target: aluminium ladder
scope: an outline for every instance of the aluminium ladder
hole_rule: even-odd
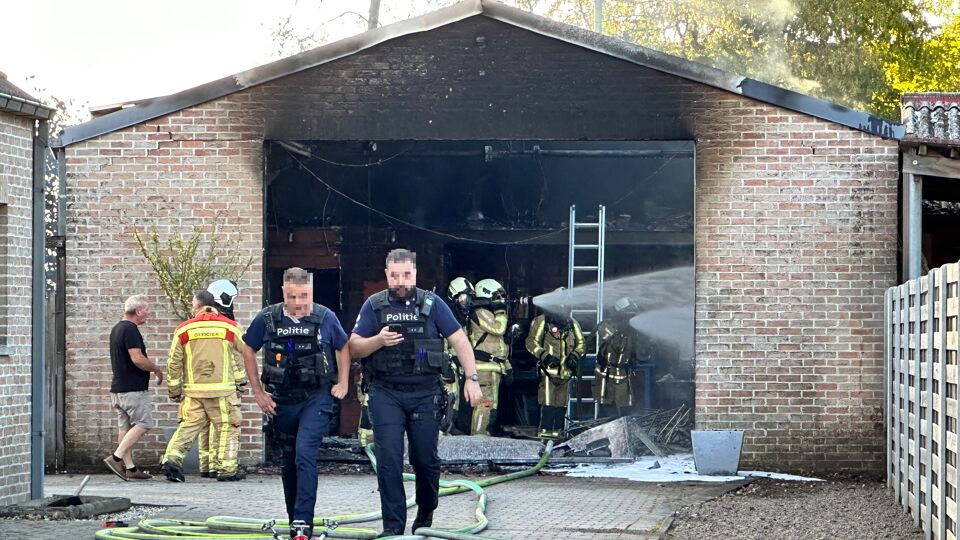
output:
[[[603,319],[604,274],[605,260],[605,206],[599,205],[597,222],[585,222],[581,223],[576,221],[576,205],[571,205],[569,219],[568,277],[567,288],[568,292],[579,284],[586,284],[582,276],[590,272],[595,272],[597,287],[596,308],[577,307],[571,309],[571,316],[580,322],[581,317],[595,315],[595,329]],[[582,361],[578,366],[575,379],[571,381],[572,391],[568,400],[565,429],[569,427],[569,421],[573,416],[574,405],[578,420],[581,413],[581,404],[585,402],[594,404],[594,420],[599,416],[599,403],[592,397],[581,396],[582,381],[593,381],[594,374],[583,375]],[[595,252],[595,264],[578,264],[576,256],[577,252]],[[579,243],[577,231],[595,230],[596,234],[594,239]],[[599,343],[594,339],[593,353],[596,358],[599,350]],[[584,340],[594,333],[583,331]]]

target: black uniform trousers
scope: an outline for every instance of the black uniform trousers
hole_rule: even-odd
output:
[[[312,526],[315,514],[315,506],[318,487],[318,475],[317,454],[323,439],[328,433],[333,407],[333,400],[329,385],[325,385],[322,389],[313,393],[304,401],[293,404],[277,404],[274,421],[274,428],[285,436],[282,442],[283,461],[281,475],[287,512],[289,520],[302,520]]]
[[[375,381],[370,387],[368,410],[375,435],[375,455],[377,462],[377,474],[384,530],[401,531],[405,529],[407,516],[406,499],[402,476],[403,472],[404,436],[405,431],[409,445],[409,460],[416,475],[416,502],[420,512],[432,512],[438,505],[439,480],[441,467],[437,449],[439,429],[439,411],[441,403],[441,394],[439,383],[434,387],[412,391],[401,391],[394,387],[379,384]]]

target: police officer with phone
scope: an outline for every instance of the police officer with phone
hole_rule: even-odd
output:
[[[456,351],[467,379],[464,389],[465,396],[472,405],[478,403],[481,396],[474,356],[467,337],[448,306],[431,292],[416,288],[416,254],[404,249],[396,249],[387,254],[385,272],[389,288],[369,297],[362,306],[349,342],[352,355],[364,359],[364,368],[369,377],[369,411],[375,435],[374,444],[384,529],[379,537],[403,535],[407,518],[403,480],[403,441],[405,431],[409,442],[409,458],[416,474],[416,495],[417,511],[412,530],[431,526],[433,513],[438,503],[440,464],[437,448],[440,422],[444,407],[441,374],[446,359],[442,338],[446,338]]]

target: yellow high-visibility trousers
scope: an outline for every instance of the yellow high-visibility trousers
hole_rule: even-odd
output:
[[[212,422],[208,422],[207,428],[200,430],[198,438],[199,456],[199,469],[201,473],[219,473],[219,464],[217,459],[219,432],[214,426]]]
[[[208,422],[217,433],[217,443],[216,460],[219,465],[218,475],[223,476],[231,476],[235,474],[238,466],[239,426],[241,422],[240,399],[235,393],[225,397],[203,398],[184,397],[180,405],[178,417],[179,423],[176,431],[167,446],[162,462],[181,468],[184,457],[200,433],[205,430]]]

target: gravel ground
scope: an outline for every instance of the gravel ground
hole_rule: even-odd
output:
[[[130,524],[134,524],[140,520],[167,510],[167,506],[157,506],[135,505],[122,512],[100,514],[91,518],[85,519],[73,519],[59,520],[38,516],[22,516],[15,518],[0,518],[0,521],[54,521],[87,522],[124,521]]]
[[[806,540],[859,538],[868,539],[919,539],[923,537],[921,531],[913,525],[912,519],[895,504],[893,493],[882,483],[861,478],[835,478],[822,482],[791,482],[767,479],[760,479],[738,490],[727,493],[716,499],[686,507],[677,512],[672,525],[664,537],[671,540],[690,539],[704,540],[801,539]]]

